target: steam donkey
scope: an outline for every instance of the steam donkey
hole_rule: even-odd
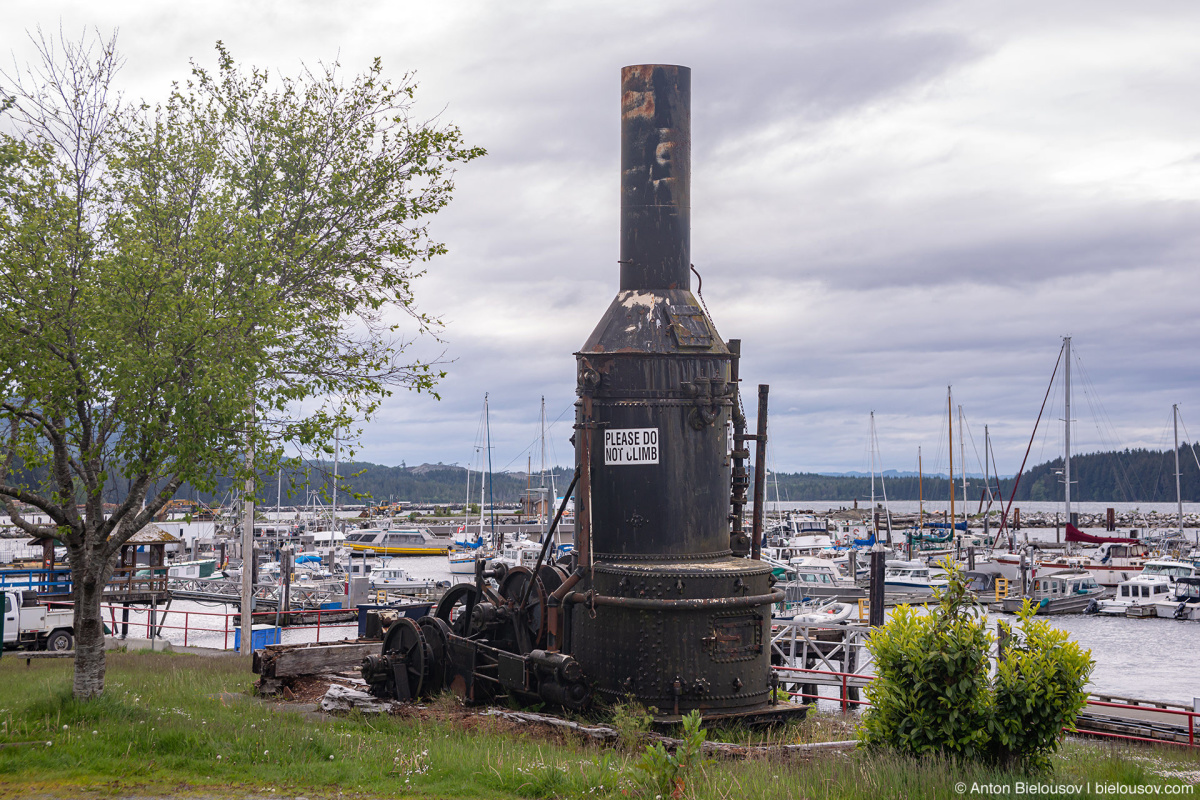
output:
[[[622,107],[620,291],[576,356],[575,477],[576,547],[568,564],[548,563],[549,535],[536,568],[488,569],[478,562],[475,583],[453,586],[428,618],[396,621],[385,634],[381,655],[366,658],[361,672],[377,695],[414,700],[449,688],[473,703],[509,693],[577,710],[593,700],[614,701],[631,696],[670,718],[698,708],[711,717],[771,713],[770,610],[784,593],[773,589],[770,567],[748,555],[752,544],[740,525],[746,498],[745,443],[766,435],[746,436],[737,403],[738,342],[724,343],[691,289],[690,236],[690,69],[681,66],[641,65],[622,69]]]

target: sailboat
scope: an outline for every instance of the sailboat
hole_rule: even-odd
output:
[[[1033,571],[1034,576],[1041,578],[1060,571],[1081,569],[1089,575],[1102,587],[1114,587],[1141,572],[1149,555],[1146,545],[1134,539],[1092,536],[1079,531],[1075,524],[1077,517],[1072,511],[1071,450],[1071,336],[1063,339],[1062,356],[1064,368],[1064,503],[1066,518],[1066,541],[1100,545],[1090,556],[1084,558],[1060,556],[1056,559],[1041,562]],[[1015,482],[1009,503],[1010,507],[1016,491]]]
[[[447,553],[449,569],[452,574],[467,575],[475,574],[477,558],[489,559],[495,555],[495,549],[486,546],[484,535],[484,510],[485,490],[490,484],[490,468],[486,473],[481,462],[480,474],[479,527],[478,533],[474,539],[457,540]],[[464,524],[461,532],[465,534],[470,530],[470,464],[467,466],[467,497],[464,507]],[[488,412],[488,397],[485,393],[484,411],[482,421],[486,431],[486,441],[489,448],[489,465],[490,463],[490,422]]]

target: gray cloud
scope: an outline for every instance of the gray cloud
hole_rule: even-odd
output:
[[[704,298],[723,336],[743,338],[746,382],[772,384],[772,462],[779,469],[865,469],[868,412],[875,410],[885,468],[915,468],[917,446],[936,464],[949,383],[979,445],[988,423],[1002,472],[1017,469],[1063,335],[1072,334],[1090,383],[1076,386],[1079,446],[1159,445],[1171,402],[1197,403],[1197,288],[1200,108],[1191,100],[1200,70],[1193,39],[1200,8],[1180,1],[1148,9],[1113,0],[1048,4],[1032,2],[586,3],[213,3],[155,8],[109,1],[10,3],[7,28],[120,26],[130,94],[154,98],[187,72],[187,57],[211,66],[213,41],[221,38],[242,61],[294,72],[300,62],[339,59],[352,72],[378,54],[394,75],[417,70],[418,115],[452,121],[491,155],[461,170],[455,201],[432,225],[450,250],[417,285],[422,307],[445,318],[444,343],[418,341],[414,354],[451,357],[441,398],[397,395],[368,427],[359,454],[379,462],[466,461],[472,457],[483,395],[490,391],[495,464],[521,466],[536,434],[540,398],[545,394],[559,463],[568,462],[575,351],[615,292],[617,246],[618,68],[634,62],[682,63],[693,67],[694,120],[693,257],[704,278]],[[1062,431],[1057,408],[1033,452],[1052,457]],[[21,60],[29,49],[10,32],[10,46]]]

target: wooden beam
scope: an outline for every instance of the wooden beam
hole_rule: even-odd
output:
[[[318,674],[358,666],[366,656],[379,654],[382,648],[379,641],[365,642],[350,642],[327,645],[272,645],[254,654],[253,672],[265,678],[279,678]]]

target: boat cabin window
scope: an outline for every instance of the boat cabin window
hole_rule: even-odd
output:
[[[1151,587],[1143,585],[1141,588],[1141,596],[1147,598],[1151,595],[1149,590]]]
[[[1120,588],[1120,593],[1122,597],[1128,597],[1130,588],[1128,585],[1121,585]]]
[[[1168,587],[1160,584],[1153,587],[1154,594],[1165,593],[1168,591]]]

